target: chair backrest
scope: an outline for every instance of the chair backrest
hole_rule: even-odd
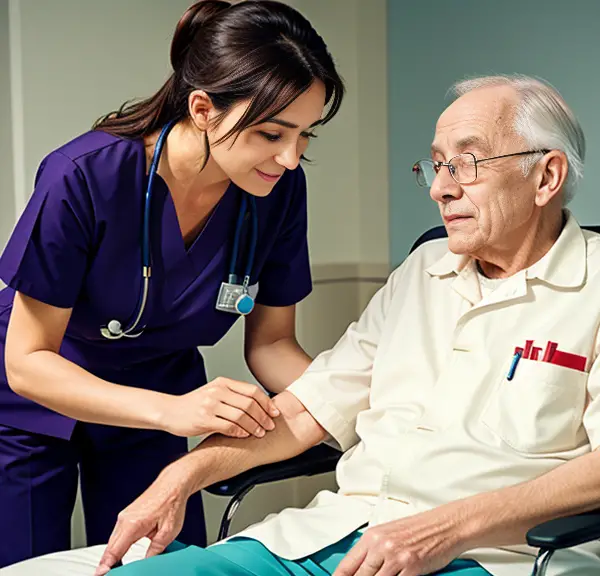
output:
[[[428,230],[419,237],[412,246],[410,251],[411,253],[417,248],[424,243],[431,240],[447,237],[447,233],[444,226],[440,225],[432,228]],[[582,226],[583,229],[594,232],[600,234],[600,226],[591,226]]]

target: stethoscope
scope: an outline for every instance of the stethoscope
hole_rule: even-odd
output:
[[[248,291],[256,249],[258,230],[258,222],[255,198],[243,191],[237,221],[229,270],[228,281],[222,283],[216,307],[219,310],[244,315],[250,314],[254,307],[254,299]],[[142,334],[144,327],[138,328],[147,305],[151,272],[150,221],[153,186],[160,158],[165,141],[168,134],[176,122],[172,121],[164,126],[157,140],[149,172],[145,199],[142,234],[142,287],[132,322],[125,329],[119,320],[114,319],[109,321],[106,326],[100,328],[101,335],[110,340],[116,340],[124,337],[135,338]],[[249,211],[251,221],[250,244],[242,283],[238,284],[238,276],[236,272],[241,234]]]

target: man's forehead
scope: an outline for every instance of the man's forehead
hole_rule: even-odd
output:
[[[512,131],[512,122],[516,100],[516,94],[512,88],[502,87],[477,89],[465,94],[450,105],[441,115],[436,125],[436,132],[432,149],[439,149],[451,146],[454,149],[472,146],[482,150],[490,148],[495,140],[504,136],[508,136]]]

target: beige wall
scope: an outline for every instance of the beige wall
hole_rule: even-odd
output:
[[[356,88],[359,104],[357,141],[358,145],[359,177],[359,190],[358,204],[360,237],[359,256],[360,263],[379,264],[379,270],[389,268],[389,244],[388,205],[389,188],[388,181],[388,140],[387,119],[388,113],[386,11],[387,5],[386,0],[358,1],[356,4],[358,12],[357,49],[357,63],[358,75]]]
[[[12,137],[12,126],[10,101],[11,97],[9,35],[9,6],[8,0],[0,0],[0,250],[4,245],[14,223],[15,208],[14,203]]]
[[[309,242],[316,283],[313,294],[298,307],[298,335],[300,341],[312,355],[332,345],[351,321],[355,319],[388,270],[387,179],[385,121],[385,0],[288,0],[291,4],[303,11],[327,41],[349,89],[340,115],[329,125],[320,130],[320,138],[311,145],[310,155],[316,162],[307,168],[309,187]],[[120,105],[126,99],[148,95],[162,83],[169,73],[168,48],[174,25],[191,0],[51,0],[0,0],[11,5],[11,46],[14,65],[11,76],[13,99],[14,205],[19,212],[29,195],[37,165],[47,152],[85,130],[99,115]],[[253,491],[237,516],[234,529],[258,520],[266,513],[286,506],[304,504],[318,488],[333,485],[332,476],[299,482],[285,482]],[[252,380],[241,356],[242,322],[214,349],[205,351],[210,376],[225,375],[234,378]],[[208,532],[214,537],[224,500],[207,496]],[[83,544],[81,513],[79,508],[74,518],[74,545]],[[4,69],[0,53],[0,80]]]
[[[47,152],[87,129],[99,115],[120,105],[124,100],[147,95],[157,88],[169,73],[168,47],[175,21],[189,4],[189,0],[105,0],[98,2],[91,0],[10,0],[20,17],[20,39],[16,48],[22,61],[21,81],[22,131],[22,166],[17,170],[16,207],[21,208],[29,194],[37,165]],[[360,261],[363,256],[372,262],[388,263],[387,219],[378,208],[387,209],[387,183],[385,123],[385,0],[372,0],[367,3],[356,0],[288,0],[290,4],[303,11],[326,40],[344,78],[348,89],[343,108],[333,123],[321,129],[319,139],[311,144],[311,155],[317,161],[307,169],[309,177],[310,240],[312,261],[316,264]],[[331,215],[341,216],[332,221]]]

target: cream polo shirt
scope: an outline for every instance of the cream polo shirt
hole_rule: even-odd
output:
[[[345,452],[337,467],[338,493],[320,492],[306,509],[287,509],[244,531],[241,535],[258,539],[274,553],[288,559],[301,558],[334,543],[361,526],[377,524],[412,515],[460,498],[498,489],[539,477],[565,462],[588,453],[600,444],[600,374],[598,330],[600,321],[600,235],[582,230],[568,212],[567,222],[557,242],[539,262],[507,279],[482,300],[475,261],[449,253],[446,239],[428,242],[412,253],[374,297],[358,322],[351,325],[336,346],[318,357],[303,376],[289,388]],[[524,545],[500,549],[476,549],[462,555],[476,560],[495,576],[527,576],[531,571],[536,550]],[[515,348],[529,339],[542,348],[550,340],[558,343],[558,349],[587,357],[585,371],[522,358],[511,381],[506,378]],[[549,575],[589,575],[600,571],[600,545],[596,543],[557,553],[549,566]]]

